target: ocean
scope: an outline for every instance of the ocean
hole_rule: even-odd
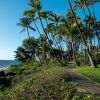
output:
[[[17,65],[21,63],[15,60],[0,60],[0,67],[7,67],[13,65]]]

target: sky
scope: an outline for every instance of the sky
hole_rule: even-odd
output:
[[[27,34],[28,33],[24,32],[20,34],[20,32],[22,29],[22,28],[16,25],[19,21],[19,20],[23,15],[23,11],[28,10],[29,8],[28,4],[29,0],[0,0],[0,60],[10,60],[14,59],[14,55],[15,55],[14,51],[18,48],[17,47],[21,46],[22,42],[26,37],[27,39]],[[52,11],[56,13],[61,15],[65,15],[67,11],[68,5],[67,0],[41,0],[42,5],[43,9],[43,10]],[[98,13],[100,13],[99,9],[100,7],[100,3],[99,3],[95,5],[95,13],[97,17],[97,19],[100,19],[100,14]],[[31,36],[33,36],[38,37],[37,31],[36,33],[32,32],[31,31]],[[76,13],[80,16],[83,16],[83,13],[80,11],[79,11]]]

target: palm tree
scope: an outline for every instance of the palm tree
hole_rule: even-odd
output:
[[[93,60],[93,59],[91,55],[91,53],[90,53],[88,48],[84,37],[81,30],[79,25],[77,21],[77,19],[72,7],[70,0],[68,0],[69,5],[73,15],[75,22],[77,26],[77,28],[80,34],[82,39],[87,51],[88,55],[91,65],[91,66],[96,68],[97,66]]]
[[[86,18],[85,6],[84,0],[80,0],[78,1],[73,2],[75,3],[75,8],[81,8],[83,11]]]
[[[98,31],[99,30],[98,23],[94,17],[90,16],[88,16],[85,20],[87,28],[89,29],[91,34],[89,34],[93,37],[95,37],[96,36],[98,40],[98,46],[100,43],[99,44],[100,40],[100,39]],[[92,39],[91,40],[92,42]]]
[[[35,11],[33,10],[26,10],[28,11],[24,11],[23,15],[28,18],[30,18],[30,20],[34,23],[35,27],[37,30],[40,36],[41,36],[41,33],[36,23],[37,18],[35,18]]]
[[[44,33],[45,34],[45,38],[49,41],[49,39],[46,31],[45,30],[42,20],[41,13],[42,12],[41,9],[42,8],[39,0],[31,0],[29,4],[32,8],[32,11],[35,13],[33,14],[37,16],[37,19],[39,19],[41,25]]]
[[[39,45],[38,43],[37,51],[39,54],[41,61],[46,63],[47,66],[48,64],[48,60],[50,59],[50,55],[51,47],[50,49],[49,44],[46,40],[44,35],[43,35],[38,38],[39,40]]]
[[[80,0],[80,1],[75,1],[75,5],[77,9],[79,7],[82,8],[85,14],[85,18],[90,18],[88,20],[90,20],[90,21],[88,21],[89,22],[92,21],[92,24],[91,25],[93,26],[94,25],[95,26],[96,25],[96,16],[95,16],[95,12],[94,12],[94,4],[100,2],[100,0]],[[90,35],[95,33],[98,39],[98,44],[99,44],[99,41],[100,41],[99,34],[98,31],[96,30],[96,32],[94,32],[95,29],[94,29],[94,27],[92,27],[93,28],[93,31],[91,33],[89,33],[89,37]],[[90,15],[89,17],[87,17],[84,8],[87,7],[87,9]],[[88,6],[90,6],[91,5],[92,6],[92,14],[91,13]],[[93,16],[92,15],[93,14]],[[91,20],[92,19],[92,20]],[[94,35],[95,36],[95,35]]]
[[[94,10],[94,4],[100,2],[100,0],[86,0],[87,4],[87,6],[90,6],[91,4],[92,9],[92,13],[94,18],[96,18]]]
[[[16,24],[23,27],[23,30],[21,32],[25,31],[26,29],[28,36],[28,38],[30,38],[29,29],[33,30],[34,31],[36,30],[32,27],[31,27],[30,23],[31,25],[31,20],[28,18],[24,17],[20,19],[20,23]]]
[[[26,39],[23,41],[23,44],[22,44],[23,45],[17,48],[17,50],[15,52],[16,54],[15,57],[17,60],[24,62],[28,60],[29,61],[29,60],[35,60],[35,47],[36,47],[36,45],[33,38],[30,38],[30,39]],[[31,39],[31,40],[30,40]]]
[[[35,13],[34,14],[40,22],[41,25],[44,33],[45,35],[46,40],[49,42],[50,48],[53,48],[52,47],[51,43],[50,45],[50,40],[48,36],[48,34],[45,30],[42,19],[41,14],[42,10],[40,9],[42,8],[40,2],[40,0],[31,0],[29,4],[32,8],[31,10]],[[52,50],[53,49],[51,49],[51,50]]]
[[[53,39],[55,42],[56,48],[57,46],[59,50],[60,48],[61,52],[63,47],[61,46],[62,38],[61,32],[59,31],[61,20],[61,16],[59,16],[56,14],[50,13],[50,16],[47,18],[52,22],[48,25],[52,28],[53,28],[53,32],[52,30],[51,35]],[[62,51],[61,54],[63,57]]]
[[[85,7],[86,7],[89,13],[89,15],[90,15],[94,14],[93,15],[95,19],[94,5],[94,3],[100,2],[100,0],[81,0],[77,1],[77,0],[73,3],[75,3],[75,8],[81,8],[83,11],[86,18]],[[88,6],[89,6],[92,5],[92,14],[91,13],[91,12]]]
[[[69,46],[71,46],[71,50],[73,53],[73,57],[75,61],[77,66],[78,66],[78,64],[75,53],[75,45],[77,42],[76,43],[77,38],[76,40],[76,34],[78,39],[78,36],[79,38],[78,33],[79,33],[76,27],[76,25],[77,24],[73,23],[73,18],[71,13],[70,10],[69,10],[67,14],[67,18],[62,17],[61,23],[62,22],[60,29],[61,28],[63,34],[62,34],[66,40],[66,41],[70,41],[68,43],[72,44]],[[77,20],[79,20],[78,18]],[[79,42],[79,41],[78,40],[78,42]]]

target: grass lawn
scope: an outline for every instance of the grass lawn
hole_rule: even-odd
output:
[[[75,68],[74,67],[74,71],[75,71],[85,76],[86,76],[91,79],[99,83],[100,83],[100,65],[98,65],[98,68],[91,68],[91,67],[86,65],[82,65],[82,66]]]

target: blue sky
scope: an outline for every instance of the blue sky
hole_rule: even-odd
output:
[[[0,59],[14,59],[14,54],[15,56],[14,51],[15,51],[17,47],[21,45],[23,39],[27,38],[27,36],[26,32],[25,32],[21,34],[20,33],[21,29],[20,27],[16,25],[19,21],[19,20],[22,16],[23,11],[29,9],[29,6],[26,4],[30,1],[28,0],[0,0]],[[43,9],[46,10],[52,11],[59,14],[64,14],[64,15],[66,14],[68,5],[66,1],[68,0],[41,0],[42,2]],[[95,12],[98,19],[100,19],[100,14],[98,13],[100,13],[99,9],[100,7],[100,3],[95,5]],[[31,33],[32,36],[34,34],[35,37],[38,37],[37,33]],[[78,15],[83,16],[81,12],[79,11],[78,10]]]

